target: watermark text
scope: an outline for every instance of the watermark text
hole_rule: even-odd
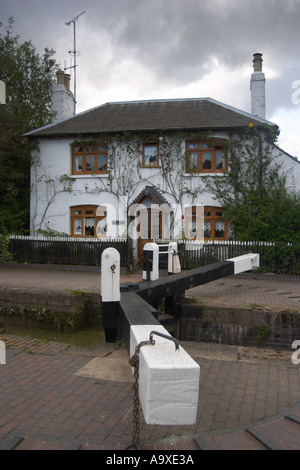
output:
[[[292,89],[296,89],[295,90],[292,94],[292,95],[291,99],[293,104],[297,105],[300,104],[300,80],[294,80],[292,84]]]

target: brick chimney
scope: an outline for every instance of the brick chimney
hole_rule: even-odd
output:
[[[75,102],[73,93],[70,90],[70,74],[65,74],[63,70],[59,70],[56,75],[57,77],[57,84],[53,87],[52,94],[52,106],[54,114],[53,121],[54,122],[70,117],[76,113],[74,113],[75,107]]]
[[[253,65],[254,71],[251,76],[250,86],[251,94],[251,113],[256,116],[265,120],[266,116],[265,90],[265,75],[262,71],[262,62],[263,62],[261,53],[255,53],[253,56]]]

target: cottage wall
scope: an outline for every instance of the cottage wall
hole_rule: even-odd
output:
[[[201,175],[191,174],[186,174],[184,169],[185,161],[185,138],[170,157],[174,165],[170,169],[170,179],[173,183],[173,190],[163,177],[161,168],[141,168],[134,170],[127,170],[136,173],[132,178],[133,183],[128,191],[123,194],[115,181],[110,181],[108,174],[98,175],[71,175],[71,150],[72,138],[42,139],[39,144],[39,152],[32,167],[31,216],[31,231],[33,235],[39,230],[48,230],[61,233],[71,234],[71,210],[73,206],[85,205],[104,206],[107,211],[107,226],[106,237],[111,238],[126,236],[127,209],[146,186],[153,186],[161,193],[174,214],[174,227],[172,235],[180,238],[182,234],[184,210],[186,206],[194,205],[215,206],[219,205],[213,194],[206,189]],[[283,170],[287,175],[288,188],[300,191],[300,164],[293,158],[274,146],[274,163],[281,163]],[[119,156],[120,160],[126,169],[126,153],[122,152]],[[214,136],[222,139],[226,137],[226,133],[219,133]],[[118,178],[122,177],[117,171],[113,171],[112,176]],[[141,159],[141,154],[137,154],[137,158]]]

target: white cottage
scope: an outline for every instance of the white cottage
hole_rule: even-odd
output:
[[[203,179],[204,175],[222,175],[226,178],[227,164],[224,146],[228,137],[234,132],[252,126],[263,132],[267,123],[277,129],[276,125],[265,120],[265,81],[261,66],[261,54],[254,54],[254,72],[251,77],[252,115],[209,98],[139,101],[107,103],[74,116],[74,98],[69,89],[69,77],[60,71],[58,75],[58,82],[53,91],[53,107],[56,113],[53,123],[28,133],[28,138],[37,139],[37,150],[33,153],[30,221],[32,235],[42,231],[65,233],[78,238],[105,238],[132,237],[136,256],[141,260],[144,244],[157,238],[171,239],[184,237],[189,238],[212,238],[216,240],[227,240],[229,231],[222,208],[207,189]],[[290,170],[291,184],[296,181],[300,190],[300,163],[295,159],[274,145],[274,155],[280,152],[284,170]]]

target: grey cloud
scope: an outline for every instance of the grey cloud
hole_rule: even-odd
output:
[[[218,61],[238,74],[243,67],[249,67],[249,79],[252,72],[251,60],[254,52],[264,53],[264,66],[282,72],[278,79],[267,79],[269,105],[272,112],[279,106],[293,106],[289,95],[292,80],[300,79],[299,58],[299,44],[300,0],[114,0],[70,0],[49,2],[42,0],[2,0],[1,21],[5,22],[10,15],[16,19],[15,31],[25,40],[30,38],[37,47],[50,47],[58,52],[60,61],[69,59],[68,51],[72,48],[73,41],[72,30],[66,27],[64,23],[86,9],[86,14],[79,19],[77,26],[78,35],[77,40],[79,49],[82,53],[80,60],[81,66],[93,66],[93,74],[109,80],[110,67],[114,72],[114,64],[126,60],[138,62],[155,76],[160,85],[173,86],[187,85],[201,79],[208,72],[211,56],[216,57]],[[97,32],[109,34],[111,59],[107,59],[103,45],[96,40]]]

